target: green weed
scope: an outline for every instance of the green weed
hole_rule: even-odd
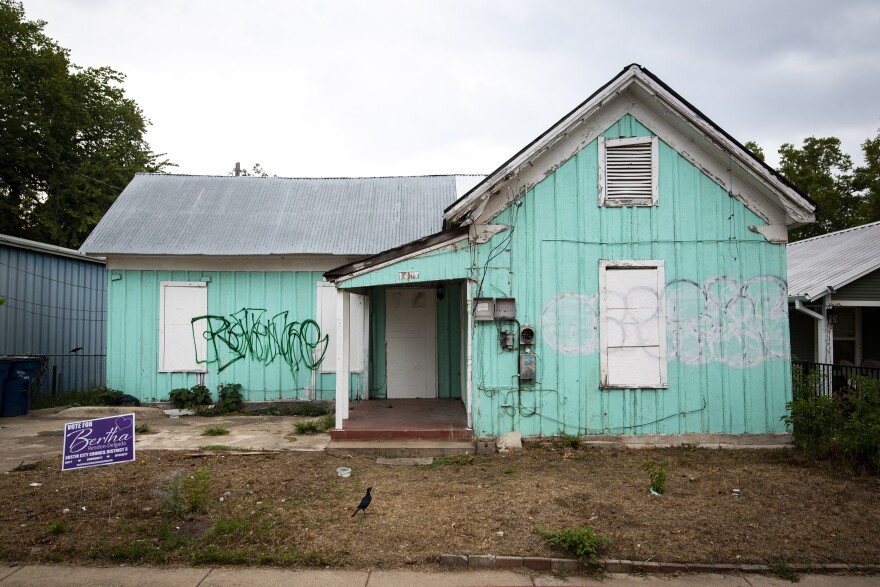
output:
[[[795,583],[800,581],[800,575],[790,566],[785,558],[767,558],[765,561],[769,569],[770,573],[782,579]]]
[[[161,505],[161,510],[164,515],[173,519],[182,519],[184,512],[184,502],[183,498],[184,488],[184,475],[183,471],[179,469],[171,472],[167,477],[160,480],[160,484],[157,493],[160,499]]]
[[[47,529],[50,534],[55,535],[63,534],[66,530],[66,524],[62,521],[52,521],[47,524]]]
[[[579,435],[575,435],[561,434],[560,439],[561,443],[564,448],[570,448],[576,450],[580,449],[581,443],[581,439]]]
[[[665,459],[659,463],[651,459],[646,462],[642,467],[648,472],[650,483],[650,488],[655,492],[659,494],[664,493],[666,485],[667,473],[669,465],[669,460]]]
[[[588,525],[581,528],[570,528],[554,531],[545,529],[539,524],[533,529],[542,537],[549,548],[565,552],[574,556],[584,563],[596,564],[599,552],[606,546],[611,544],[610,538],[597,534],[592,526]]]
[[[150,434],[154,432],[148,423],[142,423],[140,424],[136,424],[134,431],[138,434]]]
[[[508,475],[514,474],[516,471],[517,470],[513,467],[508,467],[503,470],[503,474]]]
[[[199,447],[199,450],[206,451],[222,452],[223,451],[237,451],[246,450],[242,448],[234,446],[218,444],[211,445],[204,445]]]
[[[189,491],[188,499],[189,503],[190,512],[201,512],[206,508],[208,501],[207,489],[208,491],[209,469],[206,467],[200,467],[195,471]]]
[[[312,434],[323,433],[335,426],[335,418],[333,414],[327,414],[315,420],[307,420],[294,423],[294,429],[297,434]]]
[[[212,426],[204,429],[201,433],[202,436],[218,436],[227,435],[231,432],[229,429],[223,426]]]

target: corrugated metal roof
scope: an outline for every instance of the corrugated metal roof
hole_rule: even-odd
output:
[[[827,287],[840,288],[863,275],[880,267],[880,222],[868,224],[792,243],[787,246],[788,276],[789,297],[802,297],[810,300],[819,298],[830,292]]]
[[[83,244],[79,251],[93,255],[133,254],[144,255],[242,255],[309,254],[360,255],[373,254],[412,241],[441,230],[444,208],[455,200],[461,186],[470,176],[436,176],[357,178],[278,178],[137,174]]]

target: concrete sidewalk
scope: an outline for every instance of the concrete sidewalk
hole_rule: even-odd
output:
[[[668,587],[708,585],[726,587],[779,587],[792,584],[786,580],[760,575],[687,574],[683,575],[608,575],[602,580],[579,576],[557,577],[550,575],[531,575],[502,570],[447,572],[380,571],[248,569],[190,568],[166,569],[146,567],[115,567],[101,568],[33,565],[9,567],[0,565],[0,586],[43,587],[50,585],[94,587],[98,585],[148,585],[152,587],[232,587],[240,585],[251,587],[267,587],[281,585],[297,587],[406,587],[416,585],[429,585],[433,587],[532,586],[568,585],[573,586],[663,586]],[[880,585],[880,578],[872,576],[830,575],[801,575],[799,585],[806,587],[866,587]]]

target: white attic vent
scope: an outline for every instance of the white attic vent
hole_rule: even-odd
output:
[[[651,206],[657,204],[658,185],[657,156],[657,140],[655,136],[612,139],[600,137],[599,144],[599,190],[600,206]]]

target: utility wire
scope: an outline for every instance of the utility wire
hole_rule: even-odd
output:
[[[81,321],[99,323],[106,323],[105,319],[67,317],[63,316],[56,316],[32,311],[12,305],[7,303],[0,307],[0,312],[4,308],[8,308],[14,310],[41,317],[60,320],[77,321]]]
[[[49,308],[55,310],[62,310],[78,312],[102,313],[106,314],[106,310],[96,309],[91,309],[67,307],[58,306],[51,304],[44,304],[16,298],[6,295],[8,296],[0,296],[10,300],[27,304]]]
[[[106,288],[94,288],[89,286],[81,285],[59,280],[32,272],[10,265],[7,263],[0,262],[0,265],[2,265],[21,272],[51,281],[62,284],[100,292],[105,292]]]

